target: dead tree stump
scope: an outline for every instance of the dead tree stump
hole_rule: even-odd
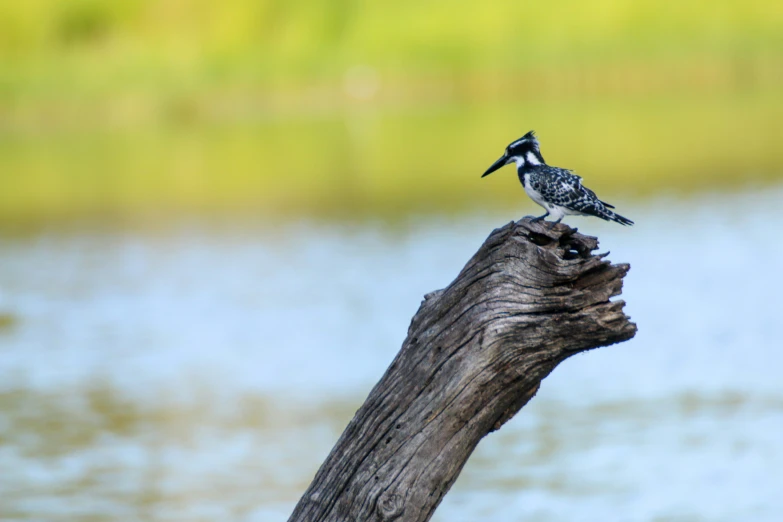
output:
[[[635,335],[636,327],[623,312],[624,301],[609,301],[621,292],[623,278],[629,269],[627,264],[614,265],[591,252],[599,245],[596,238],[582,235],[565,225],[531,221],[528,217],[493,231],[483,245],[447,288],[427,294],[412,321],[400,352],[355,415],[295,508],[289,522],[346,521],[428,521],[481,438],[502,426],[535,395],[542,380],[564,359],[582,351],[627,340]]]

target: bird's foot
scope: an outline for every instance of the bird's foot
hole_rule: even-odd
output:
[[[562,217],[550,223],[552,224],[549,227],[550,230],[554,229],[561,221],[562,219]]]

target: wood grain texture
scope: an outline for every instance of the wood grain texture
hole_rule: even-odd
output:
[[[612,265],[601,255],[592,255],[598,244],[597,238],[582,235],[565,225],[531,221],[529,217],[495,230],[447,288],[427,294],[412,321],[400,352],[354,416],[295,509],[288,522],[321,521],[428,521],[482,437],[503,425],[534,396],[544,378],[563,360],[578,352],[627,340],[634,336],[637,328],[622,311],[625,302],[609,300],[620,293],[628,264]]]

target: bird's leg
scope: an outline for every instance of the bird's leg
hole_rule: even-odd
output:
[[[531,222],[536,222],[541,220],[550,215],[549,211],[547,211],[544,215],[536,217],[531,220]]]
[[[552,222],[549,228],[550,230],[554,228],[556,225],[560,223],[563,218],[563,216]]]

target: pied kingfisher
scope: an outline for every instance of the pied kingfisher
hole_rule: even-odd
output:
[[[612,211],[613,206],[598,199],[595,193],[582,185],[581,178],[569,170],[547,165],[541,154],[538,140],[532,130],[521,138],[508,145],[502,157],[489,167],[482,177],[486,176],[509,163],[516,163],[520,181],[529,197],[547,211],[544,215],[537,217],[532,221],[537,221],[551,215],[558,224],[565,215],[589,215],[616,222],[625,225],[634,225],[632,221]]]

